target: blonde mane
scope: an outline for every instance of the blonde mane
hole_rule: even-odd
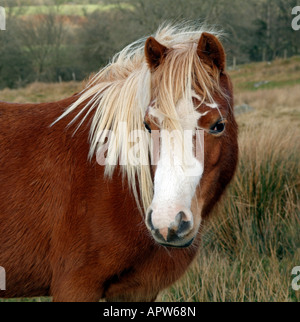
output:
[[[135,197],[138,208],[146,211],[152,200],[153,194],[153,185],[150,165],[133,165],[127,162],[129,150],[132,146],[128,139],[130,133],[135,130],[144,131],[144,139],[140,147],[140,155],[142,160],[149,160],[150,142],[149,134],[145,130],[143,122],[145,114],[150,102],[154,102],[155,107],[165,116],[164,128],[171,130],[182,130],[176,108],[177,102],[182,98],[192,100],[192,89],[205,101],[213,102],[213,95],[216,91],[221,92],[218,82],[217,71],[202,64],[197,53],[197,44],[204,29],[200,27],[165,25],[158,29],[154,36],[157,41],[170,49],[163,64],[152,74],[146,61],[144,51],[145,37],[129,45],[113,57],[112,61],[94,76],[80,95],[79,99],[70,106],[60,117],[57,121],[71,112],[87,101],[89,102],[80,109],[73,122],[81,118],[77,128],[82,124],[90,113],[94,112],[93,118],[90,130],[90,145],[89,158],[91,158],[101,150],[109,131],[117,133],[120,122],[125,122],[127,126],[127,135],[117,135],[115,142],[108,147],[107,160],[125,160],[124,165],[121,165],[123,175],[127,177]],[[116,165],[112,162],[107,162],[105,166],[105,174],[109,176],[113,174]],[[204,30],[206,31],[218,36],[213,30]]]

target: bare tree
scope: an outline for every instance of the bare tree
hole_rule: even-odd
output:
[[[46,79],[47,68],[52,65],[58,64],[60,59],[60,49],[63,44],[64,32],[63,19],[57,14],[58,7],[54,12],[51,8],[47,14],[41,14],[35,17],[35,19],[27,19],[19,21],[18,28],[18,37],[19,41],[25,49],[26,54],[31,58],[35,72],[37,81]]]

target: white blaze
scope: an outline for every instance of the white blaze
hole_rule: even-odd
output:
[[[204,158],[196,158],[195,149],[193,140],[198,120],[201,116],[191,105],[188,109],[186,104],[193,104],[190,100],[183,99],[178,102],[177,109],[183,131],[183,138],[180,131],[172,131],[162,130],[160,137],[160,157],[157,166],[154,179],[154,197],[151,205],[152,213],[152,222],[155,228],[162,229],[170,226],[175,220],[176,215],[182,211],[185,213],[184,221],[190,221],[193,227],[193,216],[190,210],[192,200],[203,173],[204,166],[203,162]]]

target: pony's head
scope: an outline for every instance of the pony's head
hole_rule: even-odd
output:
[[[159,146],[153,149],[157,162],[152,167],[154,175],[154,195],[151,203],[146,213],[146,225],[157,242],[166,246],[185,247],[191,244],[199,230],[202,218],[208,215],[233,175],[237,160],[237,126],[232,113],[233,104],[231,83],[225,71],[225,55],[223,47],[215,35],[203,32],[196,42],[194,36],[190,41],[168,46],[161,43],[153,37],[148,38],[145,44],[145,57],[151,72],[151,102],[146,111],[144,118],[145,127],[153,135],[154,131],[161,138],[155,142]]]
[[[210,212],[234,174],[237,161],[237,126],[233,113],[233,102],[231,81],[225,71],[225,52],[215,33],[196,29],[167,26],[158,30],[154,37],[140,40],[128,46],[115,56],[110,64],[104,68],[93,78],[77,100],[61,117],[65,116],[76,108],[81,107],[74,121],[81,115],[85,114],[78,126],[94,111],[90,134],[90,158],[95,154],[99,163],[105,165],[105,173],[110,176],[118,165],[130,184],[139,208],[145,215],[145,222],[152,235],[157,242],[166,246],[183,247],[190,245],[197,234],[202,221]]]

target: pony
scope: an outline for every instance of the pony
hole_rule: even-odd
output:
[[[92,77],[81,92],[56,102],[36,104],[17,104],[0,102],[0,264],[6,271],[6,290],[0,291],[1,298],[44,296],[51,296],[54,301],[98,301],[103,298],[109,301],[154,301],[161,290],[170,286],[184,274],[198,253],[203,226],[234,175],[238,158],[237,127],[233,111],[233,87],[226,70],[226,55],[217,33],[200,27],[165,25],[150,37],[143,38],[129,45],[113,57],[109,64]]]

